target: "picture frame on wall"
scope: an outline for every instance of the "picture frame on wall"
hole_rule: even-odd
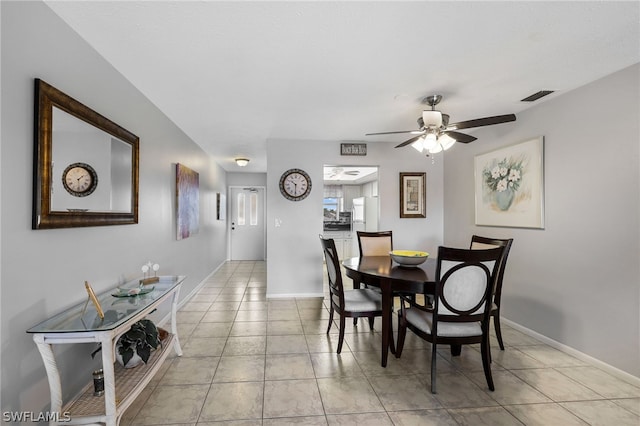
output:
[[[514,227],[544,229],[544,138],[540,136],[519,143],[501,148],[475,157],[474,171],[475,187],[475,224],[481,226]]]
[[[400,218],[426,218],[426,172],[400,172]]]
[[[217,220],[222,221],[226,220],[226,195],[222,193],[217,193],[216,196],[216,216]]]
[[[176,218],[177,240],[185,239],[192,235],[197,234],[199,229],[199,174],[193,170],[177,162],[176,167]]]

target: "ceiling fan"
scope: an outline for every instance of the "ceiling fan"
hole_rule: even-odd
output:
[[[361,173],[357,170],[344,170],[344,168],[340,167],[334,167],[328,174],[326,177],[328,179],[334,179],[338,178],[345,176],[356,176],[360,174]]]
[[[423,103],[431,106],[431,110],[424,110],[421,117],[417,119],[419,129],[415,130],[369,133],[366,136],[378,135],[410,133],[418,136],[416,136],[403,142],[395,147],[398,148],[411,145],[420,152],[426,151],[432,154],[448,149],[456,142],[465,143],[469,143],[477,139],[476,137],[459,132],[457,130],[498,124],[515,121],[517,116],[510,114],[487,117],[449,124],[449,115],[439,112],[434,108],[442,99],[442,95],[432,95],[423,99]]]

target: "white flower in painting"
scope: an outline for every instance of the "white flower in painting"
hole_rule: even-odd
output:
[[[519,180],[521,177],[520,170],[515,169],[511,169],[509,173],[509,175],[508,179],[513,182]]]
[[[506,190],[507,188],[507,180],[505,179],[501,179],[498,183],[496,188],[498,192],[502,192]]]
[[[491,171],[491,174],[492,178],[496,179],[500,177],[500,168],[499,166],[495,166]]]
[[[501,167],[503,168],[500,168],[500,176],[504,176],[503,177],[507,175],[508,171],[509,170],[505,167]]]

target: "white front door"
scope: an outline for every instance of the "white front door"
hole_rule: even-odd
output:
[[[231,216],[229,219],[230,231],[230,260],[265,260],[265,248],[266,244],[265,231],[265,189],[253,187],[235,188],[233,187],[229,189],[231,195],[229,200]]]

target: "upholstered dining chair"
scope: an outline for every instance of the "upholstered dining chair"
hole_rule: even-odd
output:
[[[495,389],[491,373],[491,358],[489,340],[489,326],[492,295],[503,247],[484,250],[476,250],[439,247],[438,253],[433,307],[422,306],[405,296],[401,296],[401,308],[398,314],[398,337],[396,357],[401,357],[407,329],[432,344],[431,365],[431,392],[436,394],[436,374],[437,344],[450,344],[453,357],[460,355],[461,345],[480,343],[483,368],[488,386],[491,391]]]
[[[491,312],[494,322],[494,327],[499,346],[501,350],[505,349],[501,332],[500,318],[501,298],[502,286],[507,259],[514,239],[498,239],[473,235],[471,241],[470,249],[485,249],[499,247],[504,247],[503,253],[499,263],[499,268],[495,286]]]
[[[337,353],[341,353],[344,338],[345,328],[345,318],[352,317],[356,320],[360,317],[367,317],[369,320],[370,329],[373,330],[374,320],[375,316],[382,316],[382,302],[380,293],[371,289],[359,289],[345,290],[343,284],[342,275],[336,249],[334,239],[324,239],[320,234],[320,240],[323,250],[325,258],[329,284],[330,300],[330,313],[327,334],[329,333],[333,322],[334,312],[337,312],[340,317],[339,324],[339,338],[338,342]]]
[[[359,256],[387,256],[392,249],[393,251],[392,231],[379,231],[375,232],[357,231],[357,235],[359,250]]]

